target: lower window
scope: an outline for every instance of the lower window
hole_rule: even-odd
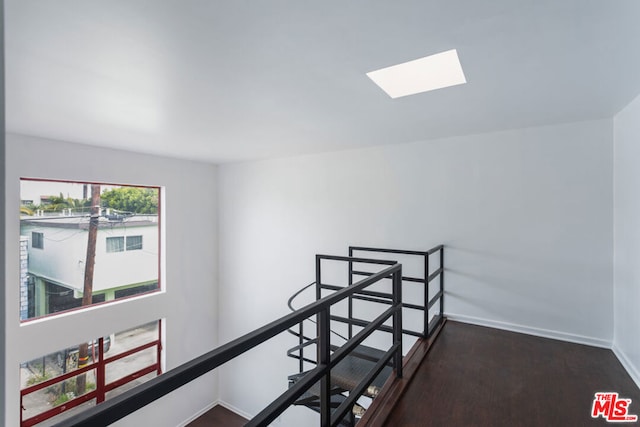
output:
[[[47,420],[57,423],[87,408],[100,403],[142,383],[162,373],[161,366],[161,321],[156,321],[128,330],[95,339],[22,363],[20,368],[21,380],[20,402],[21,408],[21,427],[27,427],[37,425]]]

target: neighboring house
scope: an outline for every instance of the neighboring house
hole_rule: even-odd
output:
[[[30,216],[21,218],[21,235],[28,239],[28,260],[27,267],[28,279],[27,318],[46,315],[80,306],[83,294],[89,223],[89,216]],[[159,239],[157,215],[118,217],[107,214],[100,217],[96,246],[96,252],[93,283],[93,303],[102,302],[154,290],[158,288],[158,271]]]

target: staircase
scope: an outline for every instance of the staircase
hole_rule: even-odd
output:
[[[287,356],[299,360],[298,372],[288,376],[289,388],[317,367],[322,352],[328,349],[320,349],[318,336],[323,335],[329,343],[328,348],[331,359],[337,355],[342,359],[331,369],[330,379],[326,392],[326,411],[332,414],[332,425],[354,426],[361,418],[393,373],[401,378],[402,336],[428,338],[443,320],[443,247],[439,246],[427,252],[363,247],[349,247],[349,257],[320,256],[316,263],[316,281],[302,288],[289,299],[288,305],[292,312],[296,311],[294,301],[311,289],[315,289],[316,300],[326,295],[327,291],[334,292],[346,287],[322,282],[321,259],[348,263],[347,287],[355,285],[358,278],[372,276],[375,271],[363,271],[366,267],[397,264],[396,260],[382,259],[400,257],[405,258],[419,256],[424,267],[422,277],[401,276],[401,282],[389,292],[364,289],[348,297],[346,313],[331,313],[329,321],[329,331],[317,326],[323,322],[313,318],[308,318],[300,322],[297,329],[287,330],[298,339],[298,344],[287,351]],[[403,307],[394,318],[393,327],[381,322],[373,327],[373,323],[356,317],[354,313],[354,301],[359,301],[359,309],[364,304],[386,307],[395,305]],[[359,337],[366,329],[373,329],[379,333],[390,334],[394,340],[400,340],[399,349],[393,359],[389,358],[391,350],[363,344]],[[323,398],[322,385],[319,380],[292,404],[304,406],[319,413],[323,411]],[[424,322],[420,330],[402,329],[402,314],[404,310],[420,311]],[[419,286],[422,290],[421,301],[402,301],[402,287]],[[429,264],[430,256],[439,253],[439,268],[431,269]],[[440,286],[429,295],[429,282],[440,277]],[[314,325],[312,334],[305,330],[305,323]],[[367,253],[367,258],[355,257],[356,253]],[[357,344],[347,351],[342,346],[349,344]],[[341,334],[335,331],[339,327],[348,333]],[[335,410],[343,409],[336,419]],[[433,307],[438,302],[437,313]],[[351,406],[345,411],[345,405]],[[311,347],[315,347],[314,355]]]
[[[374,368],[376,363],[384,356],[384,352],[376,348],[360,345],[355,350],[332,369],[331,380],[331,408],[335,409],[346,400],[349,394],[358,384],[365,375]],[[293,404],[298,405],[303,405],[315,411],[320,413],[320,384],[318,382]],[[378,395],[386,380],[392,373],[391,365],[386,365],[362,395],[368,398],[373,399]],[[349,417],[343,420],[340,425],[351,426],[364,414],[366,408],[359,404],[355,404]],[[296,383],[298,379],[307,374],[306,371],[288,376],[290,386]]]
[[[424,355],[444,323],[443,308],[444,247],[440,245],[424,252],[354,247],[349,247],[349,257],[339,256],[316,255],[316,281],[307,287],[315,286],[315,301],[265,325],[195,358],[115,397],[66,419],[55,427],[105,427],[110,425],[269,340],[287,330],[297,337],[299,343],[287,353],[299,362],[298,373],[290,376],[289,388],[245,424],[250,427],[268,426],[292,405],[302,405],[320,413],[319,425],[323,427],[336,426],[351,426],[357,423],[364,411],[363,423],[377,422],[385,406],[394,405],[408,381],[396,381],[403,378],[403,337],[412,336],[420,338],[420,346],[414,346],[407,362],[407,372],[414,371],[417,349],[422,346]],[[348,263],[347,286],[328,285],[322,278],[322,262]],[[402,263],[374,257],[378,255],[383,257],[422,256],[424,268],[421,277],[404,276]],[[372,320],[365,320],[354,315],[355,301],[382,304],[386,309]],[[403,316],[407,311],[416,311],[424,318],[421,326],[403,328]],[[416,283],[423,289],[422,297],[410,298],[411,302],[403,300],[403,288]],[[392,345],[371,345],[364,343],[378,333],[391,334]],[[430,256],[439,253],[439,268],[430,269]],[[315,324],[315,334],[305,335],[304,323]],[[374,272],[362,270],[362,266],[383,265],[381,270]],[[375,258],[354,258],[354,252],[367,252]],[[378,286],[389,280],[392,290],[381,290]],[[429,289],[430,282],[439,277],[438,289]],[[336,332],[338,326],[346,327],[347,332],[342,335]],[[317,350],[311,356],[308,348],[314,344]],[[338,346],[332,337],[344,342]],[[354,281],[357,276],[365,277]]]

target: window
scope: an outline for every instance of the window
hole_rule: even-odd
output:
[[[126,249],[127,251],[136,250],[142,250],[142,235],[138,235],[140,236],[127,236],[126,241]]]
[[[44,249],[44,237],[43,233],[39,232],[32,232],[32,248],[43,249]]]
[[[156,321],[128,330],[85,342],[20,364],[21,387],[20,396],[21,427],[29,427],[51,418],[51,422],[60,422],[77,411],[65,412],[79,405],[83,407],[98,404],[119,394],[162,373],[161,366],[161,321]]]
[[[124,250],[124,237],[108,237],[106,238],[107,250],[106,248],[107,253],[119,252],[123,252]]]
[[[106,237],[107,253],[121,252],[125,251],[125,237],[121,236],[117,237]],[[126,251],[138,250],[142,250],[142,234],[137,236],[126,236]]]
[[[115,300],[160,290],[161,235],[160,230],[161,217],[160,206],[161,191],[159,187],[108,184],[89,182],[68,182],[23,178],[20,182],[20,224],[20,321],[27,320],[69,310],[81,309],[86,280],[90,284],[92,304],[102,300],[105,305]],[[46,252],[44,248],[44,235],[48,236]],[[92,272],[93,276],[86,276],[86,272]],[[84,277],[92,277],[90,282]]]

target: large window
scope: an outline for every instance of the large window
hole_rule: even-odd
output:
[[[20,399],[21,413],[21,427],[30,427],[51,419],[48,423],[59,422],[85,408],[100,403],[150,379],[161,374],[161,321],[155,321],[125,331],[90,340],[23,363],[20,367],[21,385]]]
[[[82,182],[64,182],[23,178],[21,182],[20,228],[21,232],[20,257],[21,267],[20,318],[26,320],[97,303],[106,303],[118,299],[160,290],[160,188],[153,187]]]

